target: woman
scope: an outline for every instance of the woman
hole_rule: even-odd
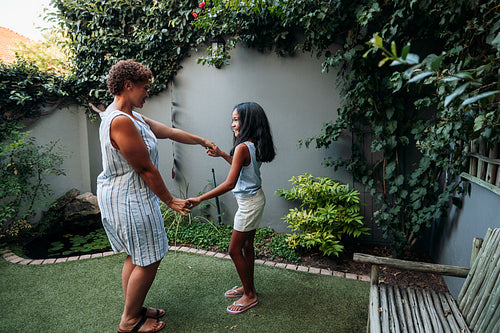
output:
[[[103,169],[97,180],[97,195],[102,217],[102,222],[114,252],[125,251],[128,255],[125,261],[122,272],[122,282],[125,304],[118,332],[157,332],[166,325],[157,319],[165,314],[163,309],[143,308],[143,303],[154,279],[161,260],[168,250],[168,243],[159,205],[160,199],[172,209],[184,215],[189,212],[187,201],[171,196],[158,170],[158,160],[157,139],[168,139],[187,144],[199,144],[209,149],[215,145],[206,139],[172,128],[143,116],[132,109],[142,108],[148,95],[149,83],[153,75],[146,66],[131,60],[125,60],[117,63],[111,67],[107,80],[108,89],[114,97],[113,102],[101,115],[100,135]]]

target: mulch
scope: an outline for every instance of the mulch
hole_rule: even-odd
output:
[[[353,253],[362,253],[386,257],[392,257],[392,252],[389,247],[360,244],[345,244],[344,252],[338,258],[334,256],[326,257],[319,253],[314,253],[309,255],[303,256],[300,264],[304,266],[314,267],[349,273],[364,275],[370,275],[370,265],[352,261]],[[381,266],[380,269],[380,277],[385,283],[398,285],[404,287],[427,289],[443,292],[449,291],[442,276],[437,274],[403,270]],[[400,259],[433,263],[432,259],[427,255],[422,253],[408,253]]]

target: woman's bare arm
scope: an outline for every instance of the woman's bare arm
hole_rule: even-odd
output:
[[[135,126],[131,120],[125,116],[117,116],[112,120],[110,130],[110,135],[113,145],[118,149],[133,168],[141,177],[156,195],[172,209],[184,215],[189,211],[186,200],[175,198],[170,194],[158,170],[154,165],[151,160],[146,146]]]

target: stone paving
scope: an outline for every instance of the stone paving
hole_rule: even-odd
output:
[[[370,275],[360,275],[313,267],[275,262],[268,260],[256,259],[255,263],[274,267],[311,273],[338,277],[369,282],[370,280]],[[25,265],[32,265],[51,264],[79,260],[89,259],[113,255],[113,251],[99,253],[87,255],[75,256],[61,258],[39,259],[32,259],[20,257],[8,250],[3,250],[1,253],[2,258],[11,263]],[[218,252],[210,251],[183,246],[170,246],[170,250],[192,253],[217,257],[217,258],[230,259],[228,254]]]

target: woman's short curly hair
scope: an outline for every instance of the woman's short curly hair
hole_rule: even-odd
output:
[[[146,82],[152,79],[153,75],[150,69],[144,65],[129,59],[119,61],[110,68],[106,82],[109,91],[112,95],[116,95],[120,93],[124,88],[125,81],[128,80],[134,83],[139,82]]]

